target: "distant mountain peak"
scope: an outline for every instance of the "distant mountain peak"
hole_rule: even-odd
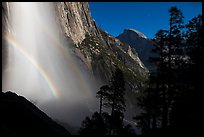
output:
[[[125,29],[124,32],[129,31],[127,32],[131,31],[137,33],[139,37],[147,39],[147,37],[141,32],[137,30],[133,29],[129,28],[131,29]]]
[[[149,57],[153,57],[157,56],[157,54],[151,51],[156,47],[152,46],[154,45],[154,42],[151,41],[147,39],[147,38],[143,33],[138,31],[139,30],[131,29],[124,29],[124,31],[116,37],[120,40],[120,41],[126,43],[130,45],[130,47],[135,49],[138,54],[138,56],[143,63],[144,63],[145,67],[147,67],[150,72],[154,72],[156,69],[156,65],[153,63],[149,61]]]

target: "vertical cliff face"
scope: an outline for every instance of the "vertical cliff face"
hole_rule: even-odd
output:
[[[147,79],[148,75],[148,71],[141,61],[137,55],[137,52],[133,53],[131,46],[122,42],[118,39],[105,32],[96,25],[96,23],[91,16],[91,13],[89,7],[88,2],[58,2],[56,4],[59,16],[59,20],[64,31],[65,35],[71,39],[75,45],[74,50],[76,54],[84,63],[93,75],[98,78],[103,82],[107,83],[110,79],[111,75],[115,68],[115,66],[119,66],[123,71],[126,76],[128,90],[135,91],[139,91],[142,83]]]
[[[135,51],[133,51],[130,45],[122,42],[118,39],[105,32],[97,26],[95,21],[92,19],[88,4],[88,2],[60,2],[56,4],[58,11],[61,25],[63,30],[67,37],[71,38],[75,45],[74,50],[76,54],[84,63],[96,79],[104,84],[108,84],[110,80],[112,73],[115,70],[116,66],[120,68],[124,74],[124,78],[126,82],[125,89],[126,87],[126,95],[125,95],[127,107],[127,111],[126,118],[131,119],[135,114],[135,109],[137,109],[136,93],[144,89],[146,81],[148,78],[148,73],[149,73],[147,69],[142,62]]]
[[[137,104],[136,98],[137,94],[134,93],[141,91],[145,88],[145,83],[148,78],[148,71],[138,56],[136,52],[132,50],[131,46],[122,42],[118,39],[105,32],[97,26],[95,21],[92,19],[88,4],[88,2],[60,2],[56,4],[58,11],[59,15],[59,19],[63,29],[66,36],[72,39],[75,45],[74,50],[76,54],[84,63],[96,79],[104,84],[108,84],[110,80],[112,74],[117,66],[122,70],[126,84],[125,89],[126,87],[126,100],[127,108],[126,108],[128,112],[126,116],[130,119],[135,115],[135,111]]]
[[[81,43],[85,38],[85,36],[86,34],[98,37],[99,38],[101,38],[101,35],[95,22],[92,18],[91,15],[88,4],[88,2],[59,2],[58,1],[57,6],[59,12],[60,20],[61,24],[65,31],[66,35],[72,39],[75,44]]]

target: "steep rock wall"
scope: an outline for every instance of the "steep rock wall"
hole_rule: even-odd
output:
[[[65,31],[66,35],[72,39],[75,45],[76,44],[81,43],[85,38],[86,34],[94,36],[96,36],[101,39],[101,35],[95,22],[92,18],[91,15],[89,7],[88,2],[58,2],[57,5],[59,13],[60,19],[61,24]]]

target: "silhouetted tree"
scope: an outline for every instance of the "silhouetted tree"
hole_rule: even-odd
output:
[[[184,133],[187,131],[192,134],[197,134],[202,133],[203,129],[204,129],[202,119],[203,121],[203,115],[204,115],[201,109],[202,107],[201,103],[202,105],[203,94],[202,96],[203,88],[203,84],[202,82],[204,78],[203,70],[204,70],[203,64],[204,60],[203,55],[204,57],[204,54],[202,42],[203,34],[202,21],[202,17],[203,16],[199,15],[198,16],[189,21],[189,22],[186,26],[188,30],[187,29],[186,38],[186,53],[188,58],[187,63],[182,69],[179,76],[180,84],[182,81],[182,89],[180,89],[180,93],[176,98],[175,102],[173,104],[170,122],[171,122],[171,126],[174,127],[175,131],[179,132]]]
[[[80,128],[79,133],[82,135],[105,135],[107,134],[107,130],[102,116],[97,112],[95,112],[92,116],[91,120],[89,117],[84,118],[86,119],[82,122],[82,127]]]
[[[164,79],[164,83],[162,85],[163,90],[162,95],[163,100],[162,105],[163,103],[162,112],[162,128],[166,128],[168,126],[169,112],[171,108],[171,105],[173,101],[173,97],[175,93],[174,84],[175,81],[177,76],[176,69],[180,68],[179,67],[179,63],[181,63],[182,55],[181,46],[182,43],[181,28],[183,28],[183,15],[181,11],[176,7],[171,7],[169,11],[170,18],[169,23],[170,28],[169,29],[169,33],[167,46],[168,44],[167,53],[168,57],[164,57],[164,59],[162,63],[164,63],[165,69],[161,69],[161,71],[164,71],[166,75],[163,77],[160,78]],[[166,63],[165,59],[169,60]],[[165,72],[166,70],[167,72],[167,73]],[[164,78],[165,77],[167,77],[168,78]]]
[[[104,87],[103,85],[97,93],[97,96],[96,97],[100,99],[100,105],[99,112],[101,116],[102,113],[103,99],[106,99],[108,95],[108,90],[109,92],[110,88],[108,85],[104,85]]]
[[[107,106],[111,106],[112,114],[113,116],[114,111],[122,112],[125,111],[125,101],[124,97],[125,91],[124,93],[125,89],[125,83],[123,73],[119,68],[116,68],[115,72],[112,77],[110,87],[111,88],[108,100],[109,102],[106,103]]]
[[[150,86],[137,98],[138,102],[138,106],[139,106],[142,108],[143,112],[139,115],[133,118],[138,122],[137,125],[140,129],[141,128],[143,136],[144,135],[149,135],[154,134],[155,131],[161,126],[160,122],[158,122],[161,118],[161,111],[162,103],[161,92],[158,87],[158,82],[160,82],[156,79],[157,77],[151,75],[150,78],[148,86]]]
[[[103,106],[111,109],[111,116],[110,121],[109,134],[117,134],[116,131],[123,127],[123,111],[125,111],[125,104],[124,95],[125,87],[125,83],[123,75],[123,72],[118,68],[116,68],[115,72],[114,72],[110,81],[110,86],[104,86],[102,87],[102,91],[98,92],[99,95],[103,94],[104,98]],[[113,133],[114,132],[116,133]]]
[[[133,129],[132,129],[130,125],[124,125],[123,120],[124,116],[123,112],[125,111],[125,104],[124,95],[125,87],[125,83],[122,71],[118,68],[116,68],[115,72],[114,72],[110,81],[110,85],[106,85],[102,86],[98,92],[96,97],[100,99],[100,103],[99,112],[100,113],[96,112],[93,114],[91,120],[88,116],[82,123],[82,127],[80,129],[79,133],[85,135],[90,135],[94,134],[103,135],[135,135],[135,133]],[[106,112],[102,112],[102,108],[103,106],[107,108],[108,109],[110,109],[111,113],[109,114]]]
[[[201,102],[202,98],[201,91],[203,90],[203,86],[204,85],[200,84],[203,79],[203,59],[202,32],[203,32],[202,25],[202,19],[200,14],[198,17],[192,19],[187,26],[188,31],[186,33],[182,30],[184,26],[182,19],[183,17],[182,12],[175,7],[173,7],[169,10],[170,16],[170,21],[169,23],[170,27],[169,31],[165,30],[160,30],[156,33],[155,38],[156,43],[154,52],[156,52],[161,56],[157,57],[151,58],[151,61],[155,62],[158,68],[156,72],[151,74],[149,83],[149,87],[142,93],[138,100],[138,104],[143,110],[142,114],[134,118],[138,121],[138,124],[142,130],[143,134],[150,135],[154,133],[164,133],[168,134],[171,133],[175,135],[178,130],[180,134],[181,133],[185,133],[188,129],[189,133],[196,134],[195,132],[202,132],[203,127],[200,120],[203,119],[201,109]]]
[[[105,106],[111,108],[111,116],[110,131],[114,131],[119,128],[117,127],[120,126],[122,127],[123,119],[123,111],[125,111],[125,102],[124,95],[125,87],[125,83],[123,75],[123,72],[118,68],[116,68],[116,69],[112,76],[110,85],[109,96],[107,98],[107,103],[106,101]],[[116,122],[118,121],[119,123]],[[115,133],[110,133],[113,134]]]
[[[142,107],[143,112],[139,115],[133,118],[138,121],[138,127],[142,129],[142,134],[146,135],[150,135],[154,133],[157,129],[162,127],[161,123],[165,124],[164,123],[164,114],[166,114],[168,107],[168,100],[167,95],[169,79],[168,80],[169,64],[168,60],[169,54],[169,46],[168,48],[169,40],[169,31],[165,30],[159,30],[155,35],[156,44],[155,45],[154,44],[155,48],[152,52],[158,52],[156,53],[160,56],[156,57],[151,57],[150,60],[151,61],[157,65],[157,71],[155,72],[151,72],[150,74],[149,81],[147,89],[143,91],[137,99],[138,101],[138,106]]]

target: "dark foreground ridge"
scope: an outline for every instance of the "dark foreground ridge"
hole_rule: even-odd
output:
[[[63,136],[70,135],[70,133],[63,127],[58,124],[49,117],[43,112],[25,98],[14,93],[9,91],[9,92],[4,93],[0,91],[0,96],[1,122],[0,130],[1,130],[0,134],[3,135],[39,135],[58,136]]]

